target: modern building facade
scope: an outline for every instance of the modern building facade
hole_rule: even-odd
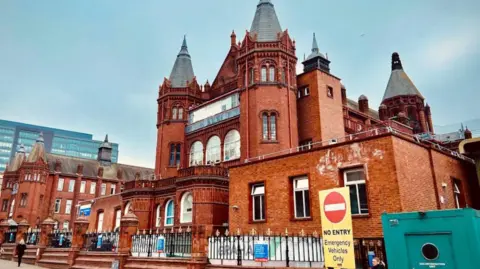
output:
[[[35,142],[40,133],[43,133],[45,149],[49,153],[79,158],[90,159],[94,160],[97,159],[97,151],[102,141],[94,140],[91,134],[70,131],[41,126],[27,124],[23,123],[4,120],[0,120],[0,172],[3,172],[10,160],[14,155],[20,145],[23,145],[27,156],[30,153]],[[118,159],[118,144],[112,142],[112,162],[116,163]]]

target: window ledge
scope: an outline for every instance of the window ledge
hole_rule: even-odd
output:
[[[249,224],[260,224],[267,223],[267,221],[265,220],[251,220],[250,219]]]
[[[262,140],[261,143],[264,144],[277,144],[280,142],[277,140]]]
[[[310,217],[302,218],[295,218],[295,217],[291,219],[292,222],[303,221],[312,221],[313,219],[311,216]]]
[[[352,214],[352,218],[360,218],[358,219],[365,218],[369,218],[371,217],[370,213],[366,214]]]

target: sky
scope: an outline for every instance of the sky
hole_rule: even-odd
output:
[[[156,102],[159,86],[170,73],[185,34],[198,82],[213,81],[229,49],[231,31],[235,30],[238,39],[242,40],[253,19],[258,0],[192,0],[172,1],[150,0],[135,1],[117,0],[86,0],[78,1],[50,0],[39,1],[19,0],[1,0],[0,8],[0,119],[16,121],[94,134],[94,139],[102,139],[107,132],[110,140],[119,144],[119,162],[150,167],[154,166],[156,139]],[[298,71],[302,71],[301,60],[310,52],[313,32],[315,31],[321,53],[327,53],[330,61],[331,73],[340,78],[346,87],[348,97],[355,100],[362,94],[367,95],[371,107],[378,108],[390,74],[391,52],[399,52],[405,70],[432,108],[434,125],[444,125],[480,118],[480,111],[476,105],[480,97],[480,1],[476,0],[411,0],[395,1],[373,0],[358,1],[352,0],[272,0],[283,29],[287,29],[296,42],[299,61]]]

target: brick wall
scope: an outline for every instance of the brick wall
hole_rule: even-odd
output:
[[[88,230],[97,230],[97,219],[99,211],[104,213],[103,222],[103,226],[102,231],[108,231],[106,230],[112,231],[115,227],[115,216],[116,210],[121,209],[122,200],[120,195],[114,195],[112,196],[108,196],[96,199],[91,208],[91,213],[89,219],[89,225]]]

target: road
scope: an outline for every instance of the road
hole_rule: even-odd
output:
[[[0,260],[0,269],[17,269],[19,268],[17,262],[8,261],[4,260]],[[34,266],[34,265],[25,264],[21,263],[23,264],[19,267],[21,268],[28,269],[39,269],[43,267]]]

